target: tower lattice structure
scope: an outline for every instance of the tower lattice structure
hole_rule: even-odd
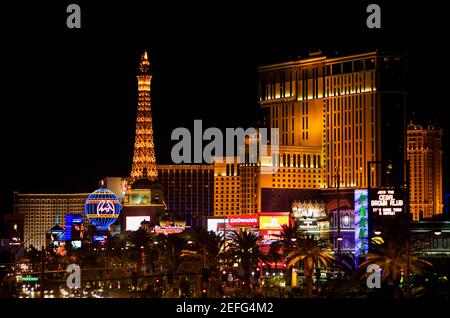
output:
[[[144,51],[140,58],[139,74],[137,75],[138,87],[138,106],[136,122],[136,130],[134,152],[133,160],[129,183],[130,184],[139,179],[146,178],[152,181],[156,181],[158,176],[155,153],[152,118],[151,107],[151,82],[152,76],[150,70],[150,63],[149,63],[147,51]]]

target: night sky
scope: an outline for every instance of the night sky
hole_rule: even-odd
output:
[[[210,2],[206,5],[187,2],[181,6],[171,2],[167,7],[124,3],[71,1],[80,4],[82,13],[82,30],[66,29],[66,6],[71,2],[2,4],[1,32],[1,64],[2,88],[1,93],[2,179],[0,185],[0,213],[12,213],[12,191],[44,193],[91,192],[97,187],[97,181],[106,176],[126,176],[130,173],[134,138],[137,92],[136,76],[141,50],[148,49],[153,73],[152,88],[152,103],[157,159],[158,163],[170,163],[171,133],[175,127],[191,127],[194,119],[203,119],[204,127],[247,127],[255,124],[260,112],[256,102],[257,82],[256,65],[296,58],[312,50],[368,51],[377,48],[408,52],[409,86],[408,111],[425,122],[438,119],[444,130],[444,156],[448,158],[449,149],[447,139],[450,126],[446,116],[448,84],[440,78],[450,71],[446,60],[448,36],[445,11],[435,7],[408,7],[407,2],[394,6],[377,2],[382,5],[382,30],[370,30],[365,27],[365,7],[371,2],[306,6],[298,1],[293,3],[277,1],[244,8],[239,2]],[[444,168],[446,175],[449,167],[446,159]]]

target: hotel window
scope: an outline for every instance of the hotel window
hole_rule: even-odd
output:
[[[352,71],[352,62],[350,61],[348,62],[344,62],[343,65],[343,73],[351,73]]]
[[[335,63],[337,64],[333,64],[332,67],[332,73],[333,75],[337,75],[341,74],[341,64],[339,63]]]
[[[371,70],[375,68],[375,58],[370,58],[365,60],[365,69],[367,70]]]
[[[357,60],[353,62],[354,72],[358,72],[362,70],[362,62],[361,60]]]

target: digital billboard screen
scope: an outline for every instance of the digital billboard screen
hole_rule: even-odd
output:
[[[146,221],[150,221],[150,216],[127,216],[126,219],[126,231],[135,231],[139,229],[141,225],[141,222]]]
[[[374,215],[381,216],[394,216],[398,214],[403,212],[404,206],[404,198],[402,193],[397,189],[371,189],[369,194],[370,202],[369,201],[371,211]]]

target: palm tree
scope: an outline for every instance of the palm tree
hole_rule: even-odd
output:
[[[217,235],[212,231],[208,231],[202,227],[197,228],[188,230],[183,233],[186,241],[192,241],[194,244],[196,249],[201,253],[205,252],[206,258],[206,266],[211,270],[218,269],[219,265],[219,255],[222,249],[224,242],[223,235]]]
[[[242,272],[242,277],[245,289],[248,290],[249,286],[250,278],[250,274],[252,267],[257,266],[258,261],[259,257],[259,252],[258,237],[255,233],[247,232],[233,232],[231,245],[229,251],[230,255],[233,255],[240,265]]]
[[[224,244],[223,235],[217,235],[212,231],[208,231],[203,227],[199,227],[188,230],[183,233],[184,237],[187,242],[192,242],[194,247],[201,258],[201,264],[207,268],[209,276],[212,282],[216,283],[220,280],[220,276],[219,269],[221,261],[221,254],[222,248]],[[217,290],[214,288],[210,290]]]
[[[142,228],[140,228],[129,235],[128,240],[131,246],[130,259],[136,261],[138,269],[139,272],[142,266],[146,265],[147,269],[154,268],[154,263],[153,261],[157,252],[153,242],[156,240],[153,234]]]
[[[293,243],[292,249],[287,258],[287,267],[290,268],[299,262],[301,267],[303,267],[306,280],[306,294],[307,298],[312,298],[313,284],[313,276],[315,269],[317,272],[319,264],[326,267],[333,261],[333,256],[331,252],[331,247],[329,241],[324,239],[315,239],[314,237],[306,235],[300,235]]]
[[[361,279],[365,274],[363,270],[358,268],[358,259],[352,252],[343,252],[335,260],[333,265],[338,272],[337,277],[331,277],[331,272],[323,289],[323,295],[326,297],[340,298],[345,297],[366,297],[368,292],[365,282]]]
[[[302,237],[303,233],[299,231],[298,223],[294,222],[295,223],[283,224],[282,227],[281,235],[277,235],[280,239],[275,241],[270,245],[269,254],[273,254],[271,258],[274,258],[276,252],[282,257],[286,258],[292,251],[296,241]],[[287,279],[287,284],[292,284],[292,274],[293,268],[289,266],[286,270],[285,275]]]
[[[408,264],[411,275],[413,273],[421,275],[424,268],[433,265],[429,262],[412,255],[418,251],[418,248],[409,248],[409,254],[407,250],[404,238],[399,236],[395,236],[391,237],[382,244],[374,245],[374,253],[368,254],[366,260],[360,264],[360,268],[365,268],[371,264],[377,264],[382,270],[382,281],[386,281],[388,285],[393,287],[394,298],[400,297],[399,288],[400,282],[403,275],[406,275],[406,271]]]

